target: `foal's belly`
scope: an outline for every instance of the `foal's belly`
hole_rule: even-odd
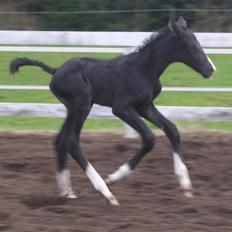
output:
[[[107,106],[111,107],[112,106],[113,96],[112,92],[111,92],[108,90],[102,90],[104,89],[100,90],[98,89],[97,91],[93,91],[93,103],[99,104],[100,105]]]

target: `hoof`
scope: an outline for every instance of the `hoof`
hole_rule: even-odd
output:
[[[108,185],[111,185],[113,182],[109,176],[105,179],[105,183]]]
[[[120,205],[115,196],[112,195],[109,199],[110,204],[114,206],[119,206]]]
[[[65,194],[60,194],[60,196],[68,199],[74,199],[78,198],[77,195],[76,195],[73,193],[67,193]]]
[[[65,198],[72,199],[77,199],[78,197],[74,194],[70,194],[65,196],[67,197]]]
[[[184,193],[183,193],[185,197],[190,198],[194,198],[194,195],[192,191],[184,191]]]

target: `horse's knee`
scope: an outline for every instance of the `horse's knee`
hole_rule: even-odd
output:
[[[164,129],[164,131],[169,139],[169,140],[172,145],[175,152],[179,153],[180,151],[180,147],[181,139],[180,134],[175,124],[171,122],[168,122],[168,123]]]
[[[176,125],[172,123],[170,125],[171,134],[173,138],[174,141],[178,143],[180,142],[180,134],[178,130]]]
[[[148,152],[152,150],[155,145],[155,136],[151,134],[152,135],[150,135],[145,138],[144,137],[143,144],[143,150],[146,152]]]

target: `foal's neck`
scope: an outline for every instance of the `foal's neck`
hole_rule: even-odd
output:
[[[177,41],[175,37],[170,33],[166,33],[159,35],[152,41],[139,51],[138,54],[141,58],[140,66],[143,70],[144,73],[151,78],[153,82],[157,80],[161,75],[167,67],[170,64],[175,61],[175,53],[177,46]]]

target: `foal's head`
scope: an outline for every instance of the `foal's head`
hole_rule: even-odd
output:
[[[194,34],[188,29],[187,24],[187,23],[183,17],[180,17],[177,21],[171,20],[169,23],[169,28],[174,36],[176,36],[177,41],[179,46],[177,47],[175,55],[175,60],[181,62],[182,62],[189,66],[198,72],[205,78],[209,78],[213,73],[216,69],[216,68],[212,62],[209,58],[204,52],[201,46],[197,40]]]

